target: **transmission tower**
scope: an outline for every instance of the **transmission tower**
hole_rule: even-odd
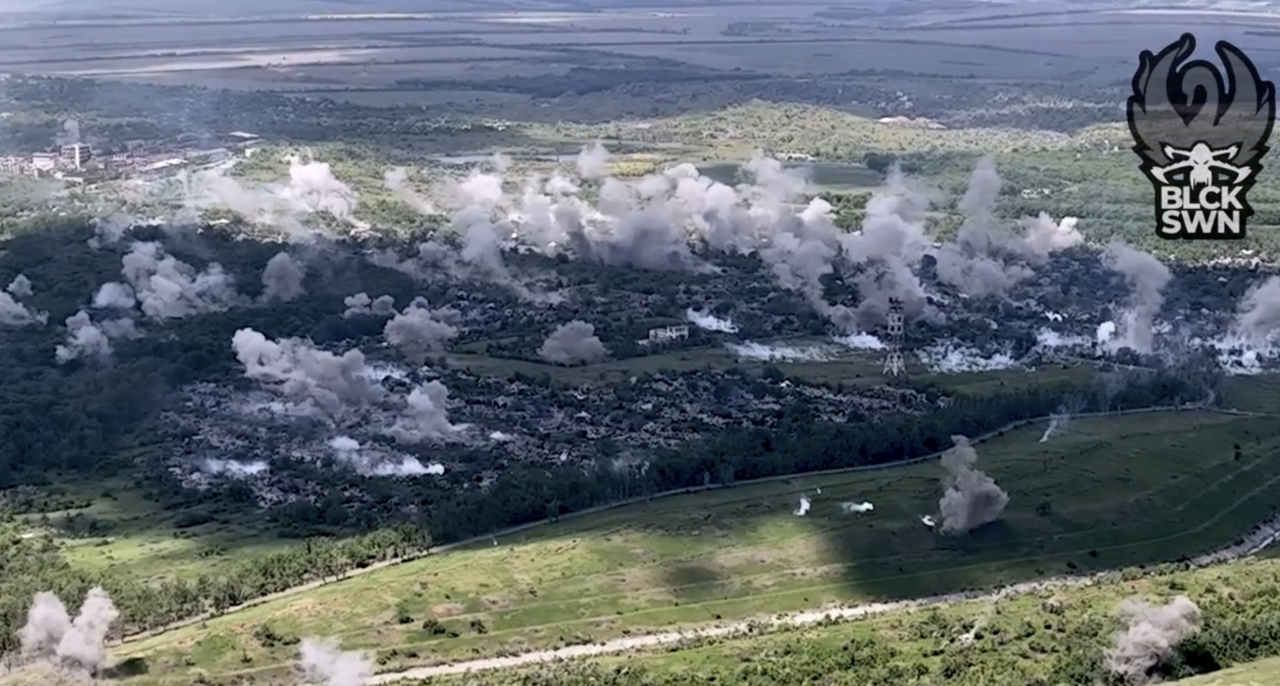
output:
[[[883,370],[886,376],[895,377],[906,376],[906,367],[901,350],[904,328],[904,320],[902,304],[899,299],[891,299],[888,315],[888,339],[886,343],[886,353]]]

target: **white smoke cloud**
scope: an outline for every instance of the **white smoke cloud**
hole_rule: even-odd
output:
[[[23,657],[27,659],[50,661],[60,667],[95,674],[106,664],[105,644],[112,625],[120,615],[107,593],[102,588],[93,588],[87,594],[76,617],[71,619],[63,602],[54,593],[44,592],[36,594],[28,612],[27,623],[18,631]]]
[[[337,639],[324,639],[306,638],[300,642],[300,665],[308,683],[318,686],[365,686],[366,682],[374,673],[373,663],[365,653],[350,651],[342,651]]]
[[[268,262],[262,275],[262,281],[264,288],[262,299],[267,302],[277,301],[284,302],[294,300],[306,293],[303,283],[305,276],[305,265],[286,252],[280,252],[273,256]]]
[[[395,314],[393,297],[389,295],[383,295],[376,298],[370,298],[366,293],[360,292],[344,298],[345,309],[342,315],[344,319],[359,316],[389,316]]]
[[[448,321],[457,319],[458,313],[449,308],[432,309],[428,301],[421,296],[413,300],[404,310],[387,322],[384,328],[384,335],[388,343],[394,346],[411,359],[419,361],[427,354],[442,351],[446,343],[459,335],[459,329]]]
[[[979,456],[966,436],[952,436],[954,446],[941,455],[941,463],[947,473],[944,480],[945,492],[939,503],[941,533],[960,535],[998,520],[1009,502],[1009,497],[992,478],[975,467]]]
[[[268,339],[258,331],[246,328],[235,332],[232,341],[232,346],[248,378],[256,380],[288,399],[301,411],[316,410],[326,414],[334,414],[349,406],[357,406],[381,400],[387,392],[372,379],[363,353],[357,348],[338,355],[317,349],[309,342],[293,338],[276,341]]]
[[[1154,324],[1164,302],[1163,289],[1172,278],[1171,271],[1154,256],[1123,243],[1116,242],[1108,246],[1103,255],[1103,261],[1110,269],[1123,275],[1131,290],[1129,303],[1117,325],[1117,332],[1106,343],[1112,351],[1127,347],[1138,353],[1149,354],[1153,352]]]
[[[1135,599],[1124,601],[1118,609],[1118,614],[1126,623],[1126,629],[1113,637],[1113,645],[1104,656],[1107,669],[1135,686],[1147,683],[1151,680],[1150,671],[1173,654],[1179,644],[1198,631],[1202,613],[1195,603],[1185,596],[1178,596],[1165,605],[1156,607]]]
[[[136,339],[143,335],[133,320],[126,317],[107,319],[95,323],[87,311],[81,310],[65,320],[67,335],[64,344],[58,345],[55,350],[55,358],[61,364],[77,359],[104,359],[110,357],[113,352],[112,339]]]
[[[593,325],[579,320],[574,320],[557,327],[543,342],[538,351],[539,356],[548,361],[559,364],[593,363],[604,359],[609,353],[595,333]]]
[[[30,297],[33,293],[32,284],[28,277],[22,274],[18,274],[5,289],[8,293],[17,298]]]
[[[210,263],[204,270],[200,271],[168,254],[158,242],[134,242],[129,253],[122,257],[122,273],[126,283],[105,283],[95,296],[95,307],[126,307],[129,300],[134,300],[145,315],[158,320],[184,317],[196,314],[224,311],[241,301],[235,290],[233,281],[220,264]]]

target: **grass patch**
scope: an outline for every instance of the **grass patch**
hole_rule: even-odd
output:
[[[167,512],[143,498],[132,484],[114,481],[92,483],[70,483],[45,488],[63,499],[86,502],[86,506],[40,513],[19,515],[27,535],[50,535],[61,547],[69,562],[77,568],[121,573],[134,579],[195,578],[201,574],[213,572],[244,557],[280,549],[287,544],[279,539],[262,535],[260,525],[255,527],[245,518],[193,508]]]
[[[1130,566],[1184,557],[1227,543],[1274,511],[1280,479],[1280,429],[1268,418],[1179,412],[1079,419],[1069,433],[1041,445],[1042,424],[1011,431],[980,446],[981,467],[1011,493],[1012,501],[1003,521],[963,539],[941,537],[921,526],[917,516],[936,510],[940,470],[935,462],[838,475],[801,477],[665,499],[558,524],[368,574],[120,647],[116,659],[146,655],[150,681],[189,679],[190,670],[261,680],[287,671],[297,647],[255,639],[267,625],[275,636],[339,635],[346,647],[378,650],[385,669],[607,639],[679,625],[701,624],[842,603],[921,596],[1072,571]],[[872,500],[876,512],[865,516],[843,514],[841,501]],[[792,514],[801,493],[809,493],[814,507],[805,518]],[[214,641],[218,650],[193,650],[198,643]]]

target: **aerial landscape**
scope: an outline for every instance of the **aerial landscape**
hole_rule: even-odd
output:
[[[1266,151],[1248,197],[1254,213],[1242,240],[1164,240],[1154,231],[1154,195],[1125,117],[1140,58],[1193,31],[1206,60],[1219,39],[1235,44],[1268,80],[1280,71],[1280,5],[1264,2],[843,1],[670,3],[608,0],[234,0],[208,7],[162,0],[0,0],[0,566],[0,686],[419,686],[943,686],[1255,686],[1280,679],[1280,167]]]

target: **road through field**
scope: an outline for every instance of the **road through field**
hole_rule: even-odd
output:
[[[1085,576],[1059,577],[1010,585],[994,591],[946,594],[927,598],[800,612],[769,619],[750,619],[714,626],[615,639],[605,642],[529,652],[505,657],[481,659],[377,674],[363,682],[368,686],[488,670],[519,667],[677,644],[683,641],[745,634],[753,628],[763,625],[770,628],[813,625],[825,621],[858,619],[894,611],[972,601],[992,602],[1047,589],[1090,585],[1116,574],[1113,570]],[[1280,517],[1263,526],[1243,544],[1237,544],[1193,560],[1192,566],[1204,566],[1250,556],[1274,543],[1280,536]],[[1262,484],[1259,489],[1268,488],[1271,484]]]
[[[121,642],[126,644],[176,629],[197,624],[217,616],[222,616],[374,572],[427,556],[486,542],[546,525],[549,520],[540,520],[457,542],[433,547],[417,554],[378,562],[335,578],[313,581],[248,601],[219,613],[207,613],[125,637]],[[778,476],[734,483],[730,488],[795,478],[890,469],[935,459],[942,455],[940,451],[933,454],[891,463]],[[631,505],[668,497],[722,488],[722,484],[707,485],[642,496],[595,507],[559,517],[560,522],[581,518]],[[1167,406],[1098,413],[1081,413],[1078,417],[1100,417],[1175,411],[1206,411],[1247,416],[1267,414],[1228,409],[1207,408],[1200,405]],[[1001,428],[973,438],[972,442],[977,444],[1011,430],[1034,423],[1048,421],[1051,417],[1038,417],[1011,423]]]

